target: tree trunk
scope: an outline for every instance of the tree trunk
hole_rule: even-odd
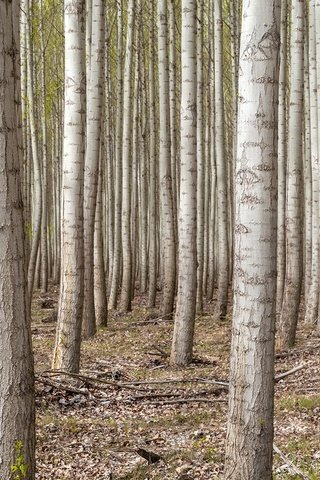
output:
[[[198,2],[197,25],[197,261],[198,265],[197,270],[197,312],[201,313],[203,309],[203,283],[204,261],[204,214],[205,190],[204,186],[205,176],[205,162],[204,141],[205,129],[204,106],[204,18],[204,3],[202,0]]]
[[[229,272],[229,261],[228,256],[229,252],[228,241],[228,199],[227,190],[228,186],[227,179],[227,165],[225,147],[224,120],[224,98],[223,75],[223,34],[222,11],[222,0],[215,0],[214,6],[215,46],[215,126],[216,161],[217,201],[218,254],[217,258],[218,290],[218,296],[216,310],[217,317],[224,317],[227,311]]]
[[[302,280],[302,263],[303,259],[302,244],[302,167],[303,145],[302,139],[303,113],[304,70],[303,65],[305,4],[300,0],[292,0],[290,51],[291,49],[290,98],[288,128],[288,152],[287,185],[286,232],[286,275],[283,302],[280,321],[280,344],[283,349],[294,345],[299,311]]]
[[[124,100],[123,123],[123,131],[122,154],[123,165],[122,172],[122,235],[123,269],[122,285],[121,290],[120,307],[122,311],[131,311],[132,289],[132,271],[133,267],[132,262],[131,229],[131,200],[132,150],[132,140],[133,106],[132,77],[134,69],[134,47],[135,17],[135,0],[130,0],[128,8],[128,26],[125,63],[124,72]]]
[[[0,126],[0,235],[1,252],[0,265],[1,274],[0,279],[0,385],[0,479],[12,479],[11,466],[15,464],[20,451],[23,456],[22,464],[29,465],[24,479],[31,480],[35,479],[35,449],[33,363],[31,340],[30,315],[26,280],[23,215],[21,196],[19,142],[18,120],[21,116],[20,101],[19,26],[19,2],[1,1],[0,6],[0,100],[1,105]]]
[[[83,223],[83,180],[85,145],[85,63],[84,38],[85,4],[84,0],[65,0],[64,6],[65,50],[65,88],[64,135],[62,177],[62,203],[61,230],[62,240],[61,279],[56,340],[52,366],[53,369],[61,369],[71,372],[78,372],[80,361],[81,327],[82,321],[84,286],[84,266]]]
[[[156,100],[155,95],[155,45],[154,21],[155,17],[155,0],[150,0],[150,15],[151,21],[149,36],[150,53],[149,54],[149,80],[150,102],[149,112],[150,120],[150,133],[149,148],[150,153],[149,176],[149,259],[148,257],[149,270],[148,307],[154,307],[156,300],[157,274],[157,230],[156,207],[157,201],[156,197],[157,191],[156,187],[157,167],[156,121],[155,118],[155,104]]]
[[[197,97],[196,46],[196,27],[197,2],[193,0],[182,0],[182,25],[181,58],[182,71],[181,84],[181,167],[180,171],[181,179],[179,213],[179,266],[177,304],[170,363],[174,365],[184,366],[190,363],[192,359],[193,340],[196,306],[197,282],[197,157],[197,136],[196,113]]]
[[[163,294],[161,308],[162,315],[172,314],[175,294],[176,272],[176,243],[174,226],[173,196],[171,166],[170,115],[169,76],[169,66],[167,50],[167,32],[168,28],[167,15],[167,0],[158,0],[158,40],[159,96],[160,134],[159,166],[160,184],[161,226],[161,254],[163,278]]]
[[[96,322],[94,306],[94,236],[95,216],[99,171],[100,142],[102,121],[104,57],[103,55],[104,41],[104,13],[105,9],[103,0],[93,0],[92,5],[91,43],[90,46],[90,66],[87,81],[87,125],[85,165],[84,178],[84,294],[84,298],[82,328],[82,334],[83,338],[88,338],[93,336],[96,332]]]
[[[115,309],[117,305],[118,295],[118,291],[120,283],[122,246],[121,241],[121,234],[122,188],[122,151],[123,129],[123,69],[122,65],[123,45],[123,0],[117,1],[117,24],[118,32],[117,55],[117,98],[116,121],[116,136],[115,179],[115,204],[114,227],[114,247],[113,272],[108,305],[109,309]]]
[[[237,143],[237,158],[235,179],[236,197],[234,270],[234,294],[233,327],[230,372],[230,384],[225,476],[225,480],[272,480],[274,364],[274,346],[276,303],[276,274],[277,178],[276,172],[277,146],[278,68],[280,12],[280,0],[273,0],[262,3],[257,0],[244,0],[240,54],[239,100]]]
[[[281,312],[283,297],[285,277],[286,255],[285,241],[286,239],[285,231],[286,193],[287,142],[287,51],[287,17],[288,13],[287,6],[287,0],[283,0],[281,7],[281,28],[280,37],[281,41],[280,52],[279,94],[278,125],[278,216],[277,239],[278,254],[277,255],[277,313]]]

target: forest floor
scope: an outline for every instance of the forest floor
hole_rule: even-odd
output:
[[[35,355],[37,426],[37,480],[126,480],[212,480],[222,478],[227,407],[227,389],[224,384],[228,378],[230,334],[230,317],[222,321],[215,320],[209,312],[196,320],[194,360],[191,366],[184,370],[174,369],[168,366],[166,354],[169,350],[173,326],[172,320],[160,317],[143,306],[143,299],[138,299],[133,312],[127,315],[110,315],[108,329],[100,329],[95,338],[83,342],[80,378],[58,377],[49,372],[54,340],[57,305],[57,292],[53,287],[47,296],[36,291],[33,303],[33,342]],[[297,344],[291,351],[277,354],[276,373],[281,373],[303,364],[304,368],[276,383],[275,430],[275,444],[303,475],[296,475],[288,469],[287,461],[275,454],[274,479],[284,480],[303,478],[313,480],[320,479],[320,362],[319,357],[320,339],[314,335],[311,329],[303,326],[299,329]],[[138,448],[140,452],[154,452],[162,458],[151,464],[137,453]]]

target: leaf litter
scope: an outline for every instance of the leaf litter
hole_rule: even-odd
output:
[[[72,376],[49,370],[54,340],[54,323],[58,291],[51,290],[47,300],[43,294],[36,295],[33,304],[33,331],[36,375],[37,440],[37,480],[91,480],[214,480],[223,478],[224,448],[226,433],[230,331],[230,318],[223,321],[214,319],[210,311],[197,319],[195,339],[194,361],[187,369],[173,369],[167,364],[173,325],[172,320],[160,317],[156,311],[150,313],[138,300],[133,313],[126,315],[110,315],[108,329],[101,329],[94,339],[83,342],[80,374]],[[320,396],[319,339],[303,324],[299,330],[297,346],[288,352],[277,352],[276,375],[303,364],[304,368],[276,383],[275,444],[288,459],[287,464],[280,455],[275,454],[274,479],[302,479],[291,471],[288,463],[292,462],[311,480],[320,478]],[[52,311],[47,322],[42,321],[48,317],[48,308]]]

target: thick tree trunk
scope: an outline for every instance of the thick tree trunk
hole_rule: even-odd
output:
[[[0,233],[1,256],[0,261],[0,301],[1,305],[0,314],[0,472],[0,479],[12,479],[11,465],[15,465],[19,449],[17,442],[20,442],[23,465],[29,465],[24,479],[33,480],[35,476],[34,390],[33,381],[33,363],[31,341],[30,314],[26,279],[23,217],[21,196],[19,142],[18,119],[20,120],[20,98],[19,29],[19,2],[1,1],[0,6],[0,102],[1,106],[0,125]]]
[[[240,61],[238,129],[237,138],[237,158],[235,178],[236,197],[234,272],[234,301],[230,375],[230,387],[225,476],[225,480],[272,480],[274,364],[274,347],[276,304],[276,274],[277,178],[276,170],[277,148],[278,68],[280,14],[280,0],[273,0],[262,4],[259,0],[245,0],[243,8]]]

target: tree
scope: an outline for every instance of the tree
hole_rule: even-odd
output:
[[[159,134],[160,138],[159,157],[160,190],[161,220],[161,253],[163,276],[163,293],[161,309],[162,313],[166,315],[171,314],[173,310],[176,284],[176,242],[174,224],[173,193],[171,166],[170,113],[169,78],[169,70],[167,46],[168,29],[167,6],[167,0],[158,0],[158,58],[159,80]]]
[[[272,480],[273,405],[274,377],[274,347],[276,304],[276,265],[277,187],[276,162],[277,156],[277,119],[278,97],[280,4],[279,0],[261,3],[257,0],[245,0],[243,7],[241,40],[237,145],[237,163],[235,175],[236,203],[235,230],[233,327],[231,352],[229,409],[227,434],[225,480]]]
[[[87,80],[87,107],[86,140],[85,168],[84,179],[84,264],[85,268],[84,283],[84,299],[82,333],[83,338],[88,338],[92,336],[96,333],[96,321],[94,303],[94,243],[95,217],[99,172],[100,145],[102,118],[103,94],[103,75],[104,71],[103,67],[104,61],[103,53],[104,41],[104,27],[105,21],[104,14],[105,8],[102,0],[95,0],[92,4],[91,16],[92,20],[91,29],[91,38],[89,60],[90,66],[88,70],[89,74]]]
[[[185,366],[191,362],[192,358],[193,338],[196,307],[197,277],[197,173],[197,146],[196,142],[197,136],[196,108],[197,96],[196,65],[196,21],[197,5],[195,0],[182,0],[181,6],[182,18],[181,63],[182,67],[181,90],[181,154],[179,224],[178,288],[176,312],[171,354],[171,364]]]
[[[21,159],[19,153],[20,132],[18,119],[21,120],[20,101],[21,95],[19,79],[20,75],[19,54],[19,3],[6,0],[0,3],[0,182],[0,242],[1,246],[0,267],[1,272],[0,281],[0,346],[1,350],[0,365],[0,478],[7,479],[11,478],[11,465],[14,465],[17,456],[18,440],[24,458],[23,463],[29,466],[24,477],[28,480],[34,479],[35,446],[34,413],[33,361],[31,343],[30,313],[27,290],[25,263],[24,232],[20,175]]]
[[[123,130],[122,153],[123,166],[122,171],[122,240],[123,262],[123,272],[120,303],[120,306],[123,311],[131,311],[132,289],[132,272],[133,268],[131,238],[131,189],[132,173],[131,160],[133,110],[132,76],[134,61],[134,49],[135,17],[136,12],[134,0],[130,0],[128,7],[128,29],[124,73],[124,94],[123,117]]]
[[[123,125],[123,69],[122,65],[123,45],[123,0],[120,0],[117,5],[117,86],[116,130],[115,173],[115,191],[114,214],[114,248],[113,257],[112,280],[110,289],[110,293],[108,305],[110,309],[115,309],[117,305],[118,294],[118,290],[120,282],[121,266],[121,229],[122,191],[122,147]]]
[[[290,89],[290,97],[288,127],[288,150],[287,183],[286,228],[286,274],[280,323],[280,343],[283,349],[294,345],[298,319],[303,273],[302,264],[303,260],[302,251],[302,208],[303,202],[302,189],[303,125],[303,112],[304,70],[303,66],[305,9],[304,1],[298,0],[292,0],[290,47],[291,54]]]
[[[227,168],[225,142],[224,125],[225,120],[224,115],[224,99],[223,76],[223,38],[222,5],[222,0],[215,0],[214,5],[215,35],[215,123],[216,166],[217,182],[217,203],[218,237],[218,257],[217,261],[218,277],[218,298],[216,310],[218,317],[225,317],[227,310],[229,275],[229,263],[228,256],[229,252],[228,243],[228,209]]]
[[[85,77],[84,22],[85,4],[84,0],[65,0],[64,18],[65,24],[65,84],[64,135],[62,177],[62,208],[61,229],[62,241],[61,278],[56,341],[52,366],[56,369],[62,369],[72,372],[79,371],[84,285],[84,264],[83,221],[83,179],[85,146],[84,142],[85,126]]]
[[[155,10],[155,0],[150,0],[149,12],[150,18],[149,41],[149,90],[150,94],[149,109],[149,126],[150,130],[149,149],[149,155],[150,159],[149,164],[149,246],[149,254],[148,258],[149,272],[148,306],[154,308],[156,300],[157,276],[157,239],[156,216],[156,178],[157,170],[156,166],[157,156],[156,131],[155,108],[156,99],[155,88],[155,30],[154,26]]]

